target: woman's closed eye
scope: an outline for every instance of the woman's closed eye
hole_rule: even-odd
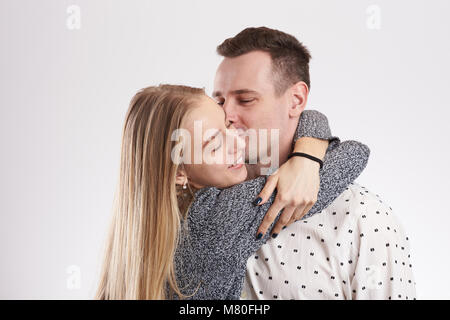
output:
[[[213,147],[212,152],[215,152],[219,150],[222,146],[222,139],[221,139],[217,137],[213,139],[212,144],[213,142]]]

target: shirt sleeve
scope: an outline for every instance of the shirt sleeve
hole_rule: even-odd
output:
[[[300,117],[298,126],[294,136],[292,148],[297,140],[303,137],[310,137],[328,140],[330,143],[334,141],[340,141],[338,137],[332,136],[330,127],[328,121],[327,117],[323,114],[316,110],[306,110],[302,112]]]
[[[363,207],[368,205],[357,220],[355,229],[358,230],[352,249],[355,265],[350,276],[352,293],[352,299],[358,299],[371,300],[375,299],[392,300],[416,300],[415,284],[410,256],[409,238],[405,233],[400,223],[395,217],[391,208],[381,201],[372,205],[368,204],[361,198]]]

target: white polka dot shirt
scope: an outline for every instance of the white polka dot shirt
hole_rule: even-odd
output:
[[[310,218],[298,221],[285,228],[275,239],[268,240],[247,262],[246,278],[240,299],[416,299],[415,283],[410,259],[409,240],[398,221],[393,214],[392,209],[375,194],[354,182],[328,207]]]

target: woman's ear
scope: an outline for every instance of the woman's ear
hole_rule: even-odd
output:
[[[187,175],[185,171],[185,170],[180,167],[179,167],[177,171],[176,180],[176,185],[182,185],[180,186],[186,185],[186,184],[188,180]]]
[[[291,96],[292,100],[291,105],[289,111],[289,116],[295,118],[299,117],[304,110],[306,106],[309,91],[308,87],[305,82],[301,81],[299,81],[292,86],[290,90],[291,90]]]

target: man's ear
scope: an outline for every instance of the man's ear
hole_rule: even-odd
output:
[[[180,185],[182,186],[186,184],[188,180],[187,175],[184,169],[179,166],[177,170],[176,181],[176,185]]]
[[[299,117],[304,110],[306,106],[307,101],[309,92],[309,89],[305,82],[301,81],[300,81],[296,83],[290,88],[291,96],[291,105],[289,111],[289,116],[295,118]]]

